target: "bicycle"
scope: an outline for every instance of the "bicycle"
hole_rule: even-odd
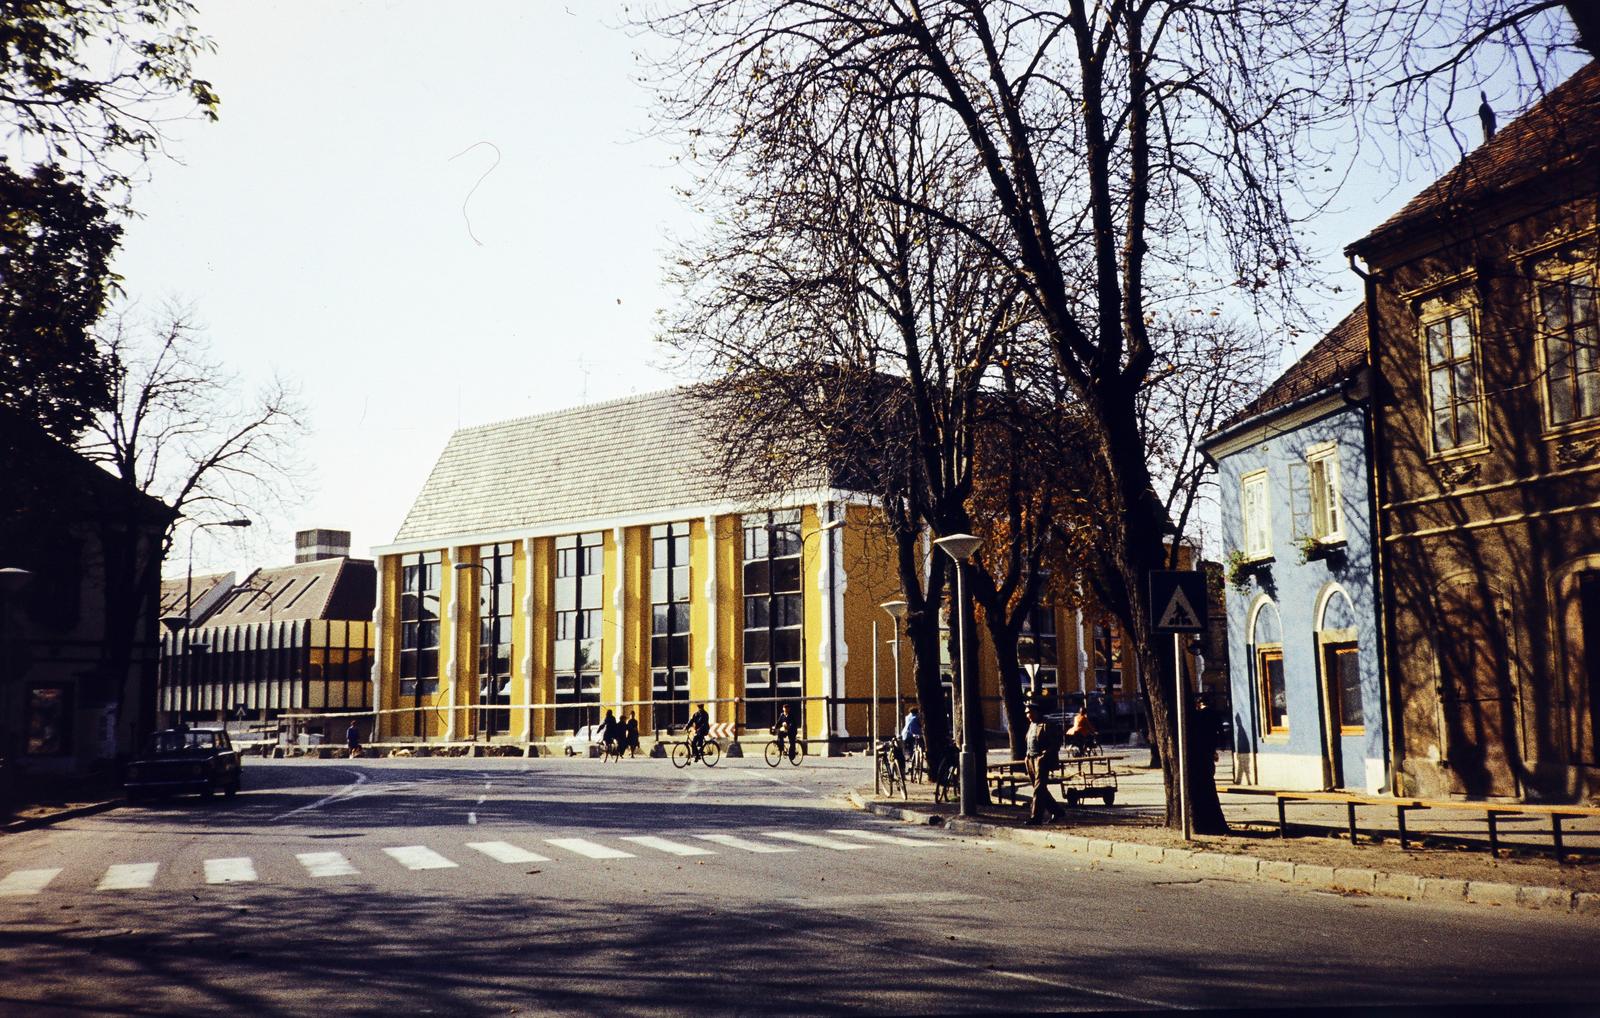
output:
[[[892,737],[880,742],[877,748],[878,768],[882,782],[888,794],[894,794],[897,783],[903,800],[908,797],[903,748],[898,738]]]
[[[797,738],[781,740],[776,737],[767,743],[764,753],[765,762],[771,767],[777,767],[783,758],[787,757],[792,765],[798,766],[805,757],[806,751],[804,742]],[[788,742],[788,748],[786,753],[780,742]]]
[[[709,767],[715,767],[721,756],[721,747],[715,739],[706,738],[697,752],[691,739],[674,744],[671,754],[672,763],[677,768],[685,768],[697,760]]]
[[[1066,736],[1065,747],[1068,756],[1078,758],[1101,755],[1103,751],[1096,735],[1092,734],[1085,736]]]
[[[928,771],[926,757],[920,738],[913,738],[910,743],[910,752],[907,757],[907,774],[908,780],[921,783],[927,779]]]
[[[935,781],[935,802],[955,802],[959,796],[959,759],[958,752],[952,744],[945,752],[938,761],[930,767],[930,777]]]
[[[612,761],[620,761],[623,755],[624,749],[624,745],[622,740],[611,740],[602,743],[602,758],[603,762]]]

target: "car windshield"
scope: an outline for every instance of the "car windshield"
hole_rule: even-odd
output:
[[[152,735],[148,750],[153,754],[175,753],[196,750],[208,750],[217,747],[216,733],[209,731],[164,731]]]

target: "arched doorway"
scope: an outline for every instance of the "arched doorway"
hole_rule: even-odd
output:
[[[1346,591],[1333,584],[1322,593],[1316,616],[1316,642],[1321,686],[1324,772],[1328,788],[1363,788],[1366,784],[1366,750],[1370,708],[1364,684],[1357,616]]]

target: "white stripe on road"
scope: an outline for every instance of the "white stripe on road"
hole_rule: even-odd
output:
[[[748,852],[765,854],[795,852],[795,848],[765,844],[726,834],[706,834],[696,836],[700,839]]]
[[[408,869],[413,871],[434,869],[454,868],[459,865],[424,846],[384,847],[383,852]]]
[[[357,875],[358,871],[341,853],[332,851],[298,853],[296,857],[312,878],[319,878]]]
[[[973,902],[985,900],[981,896],[960,892],[900,892],[892,893],[825,896],[786,899],[789,903],[803,907],[830,909],[877,905],[892,906]]]
[[[546,838],[546,843],[591,859],[611,859],[634,858],[634,855],[595,842],[580,838]]]
[[[218,884],[256,881],[258,877],[251,858],[247,857],[233,857],[204,860],[205,881],[210,884]]]
[[[17,896],[37,894],[54,879],[62,870],[58,868],[50,868],[17,870],[0,880],[0,896]]]
[[[910,846],[922,848],[949,847],[951,842],[891,835],[874,831],[854,829],[833,829],[829,833],[853,837],[877,843]]]
[[[503,841],[467,843],[466,847],[479,852],[501,863],[529,863],[548,862],[549,858]]]
[[[766,836],[839,851],[861,850],[873,847],[869,845],[849,843],[817,835],[787,832],[765,832]]]
[[[159,863],[117,864],[109,867],[97,887],[97,891],[123,890],[148,888],[152,885],[159,868]]]
[[[654,836],[624,836],[619,839],[678,856],[689,856],[716,855],[714,851],[694,846],[687,845]]]

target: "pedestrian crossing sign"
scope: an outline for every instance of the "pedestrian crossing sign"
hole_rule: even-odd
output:
[[[1157,634],[1188,633],[1204,632],[1207,625],[1207,606],[1205,574],[1194,571],[1152,570],[1149,575],[1149,600],[1152,629]]]

